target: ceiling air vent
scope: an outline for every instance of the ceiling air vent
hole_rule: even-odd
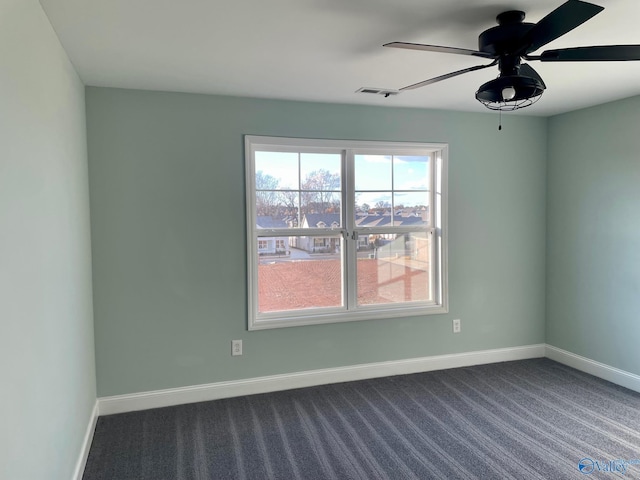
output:
[[[394,95],[398,95],[400,93],[398,90],[384,89],[375,88],[369,87],[362,87],[356,91],[356,93],[377,94],[382,96],[387,97]]]

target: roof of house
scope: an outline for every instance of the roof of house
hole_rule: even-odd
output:
[[[308,228],[329,228],[341,225],[341,215],[337,213],[311,213],[304,215],[302,225]],[[391,226],[391,215],[358,215],[356,219],[356,225],[359,227],[370,227]],[[257,216],[257,228],[286,228],[289,226],[286,220],[269,216]],[[425,225],[426,222],[419,216],[412,216],[394,215],[394,226],[402,226]]]
[[[368,227],[391,226],[391,215],[368,215],[366,216],[361,216],[356,219],[356,225],[359,227]],[[394,226],[401,226],[424,225],[426,222],[419,216],[408,216],[394,215]]]
[[[341,222],[341,215],[337,213],[314,213],[310,214],[304,214],[303,225],[307,224],[309,228],[316,228],[321,223],[323,223],[325,227],[330,227],[335,224],[335,225],[340,226]]]
[[[269,229],[272,228],[287,228],[288,226],[284,220],[280,218],[270,216],[257,216],[256,219],[257,228]]]

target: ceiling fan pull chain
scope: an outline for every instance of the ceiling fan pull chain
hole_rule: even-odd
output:
[[[502,109],[500,109],[499,112],[499,124],[498,131],[501,131],[502,129],[502,118],[501,120],[502,113]]]

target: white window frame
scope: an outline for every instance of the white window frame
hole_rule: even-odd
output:
[[[448,286],[447,249],[448,223],[447,196],[448,144],[438,143],[425,143],[331,140],[273,137],[245,135],[245,148],[247,247],[248,329],[255,330],[306,325],[441,314],[448,312]],[[430,225],[426,230],[432,237],[431,285],[433,302],[410,302],[389,304],[357,305],[356,291],[357,235],[379,234],[379,228],[355,227],[353,204],[355,200],[354,167],[353,161],[354,155],[362,153],[384,155],[429,155],[431,159],[430,212]],[[311,228],[257,229],[256,222],[255,156],[256,151],[323,153],[340,153],[342,157],[341,183],[342,187],[342,228]],[[343,294],[343,307],[335,307],[262,313],[258,313],[258,271],[259,259],[257,238],[266,234],[271,237],[312,235],[341,236],[343,244],[343,282],[345,286]],[[389,233],[415,232],[415,227],[394,227]]]

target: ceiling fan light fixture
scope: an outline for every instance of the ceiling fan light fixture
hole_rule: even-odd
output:
[[[545,87],[538,79],[520,75],[514,75],[510,76],[501,76],[482,85],[476,93],[476,98],[488,108],[492,110],[498,110],[511,111],[529,106],[536,102],[541,96],[544,91]]]

